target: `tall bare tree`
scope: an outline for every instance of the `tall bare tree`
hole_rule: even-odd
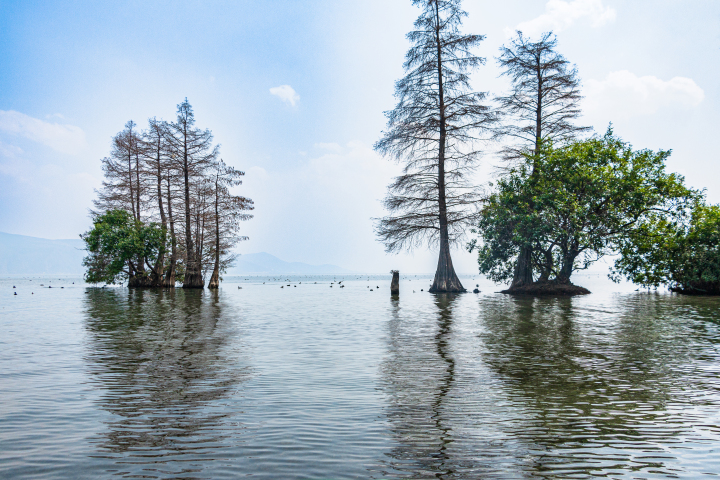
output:
[[[579,103],[582,99],[577,69],[560,54],[555,51],[557,40],[552,32],[544,33],[537,42],[533,42],[518,31],[510,46],[502,46],[497,60],[503,71],[502,75],[510,78],[512,86],[508,95],[496,97],[503,121],[495,136],[505,142],[501,155],[511,162],[531,160],[540,151],[543,144],[562,144],[582,133],[589,131],[589,127],[576,126],[573,122],[581,115]],[[531,244],[520,248],[515,269],[512,286],[516,287],[533,282],[533,267],[534,257],[542,258],[538,263],[552,262],[552,258],[545,252],[534,252]],[[546,279],[552,268],[541,268],[541,280]],[[532,164],[531,175],[540,175]]]
[[[414,24],[415,29],[406,35],[412,44],[406,55],[404,66],[406,75],[396,83],[395,92],[399,104],[391,111],[386,112],[389,127],[375,146],[377,151],[404,164],[403,174],[390,183],[384,203],[391,215],[380,220],[375,230],[389,252],[415,247],[425,243],[439,246],[439,259],[431,292],[461,292],[465,290],[454,270],[450,253],[450,245],[458,240],[475,217],[478,197],[468,178],[475,168],[479,155],[475,145],[479,134],[486,131],[494,121],[494,113],[483,103],[487,94],[471,91],[469,73],[486,62],[471,51],[485,38],[481,35],[465,35],[460,32],[461,21],[467,14],[461,8],[461,0],[413,0],[413,4],[421,8],[422,12]]]
[[[239,222],[251,219],[253,216],[244,212],[254,210],[253,201],[241,196],[233,195],[229,189],[242,184],[243,172],[226,165],[222,159],[215,164],[215,175],[212,186],[213,200],[213,209],[212,213],[213,225],[213,235],[214,239],[212,248],[213,260],[213,272],[208,285],[209,288],[219,288],[220,274],[234,258],[229,249],[239,241],[245,240],[249,237],[238,235]]]
[[[204,288],[204,282],[202,274],[202,258],[200,249],[202,238],[200,230],[201,219],[199,216],[202,209],[196,208],[199,204],[191,199],[191,192],[193,185],[202,183],[201,180],[218,156],[218,147],[212,144],[213,136],[209,130],[202,130],[194,126],[195,122],[194,114],[190,103],[186,100],[178,106],[176,122],[170,123],[172,146],[182,177],[184,200],[185,254],[186,258],[183,288]]]
[[[131,212],[134,219],[138,222],[142,221],[143,205],[147,198],[146,179],[142,160],[143,150],[143,144],[141,136],[135,129],[136,124],[131,120],[125,124],[125,129],[113,137],[111,155],[102,159],[102,166],[105,177],[101,189],[97,191],[98,197],[94,202],[96,210],[91,213],[95,218],[99,213],[115,209],[119,209]],[[137,258],[130,266],[129,284],[133,286],[145,286],[149,281],[146,275],[147,262],[145,258]]]
[[[163,286],[174,287],[174,280],[172,285],[166,284],[165,279],[165,260],[168,230],[168,216],[166,210],[169,205],[164,197],[163,182],[170,174],[170,154],[167,138],[168,124],[151,117],[147,130],[142,134],[142,153],[146,166],[145,170],[147,175],[152,182],[152,188],[148,188],[149,201],[155,204],[153,220],[159,219],[162,231],[163,247],[160,251],[155,264],[151,265],[152,279],[153,286]],[[172,257],[171,262],[176,261]]]

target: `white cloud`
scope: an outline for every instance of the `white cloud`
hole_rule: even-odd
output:
[[[683,77],[675,77],[666,81],[653,76],[644,76],[640,77],[628,71],[624,70],[609,73],[604,80],[590,80],[585,83],[585,108],[588,113],[605,113],[614,118],[625,118],[633,116],[653,114],[662,108],[672,107],[686,109],[699,105],[704,100],[704,91],[692,79]]]
[[[5,144],[7,143],[0,142],[0,158],[16,158],[24,153],[22,149],[13,145]]]
[[[589,18],[593,27],[598,27],[615,20],[616,12],[613,8],[604,6],[602,0],[549,0],[546,5],[546,12],[531,20],[519,24],[513,29],[506,29],[506,34],[511,35],[516,30],[522,31],[525,35],[533,37],[549,31],[559,32],[568,28],[582,18]]]
[[[79,127],[71,125],[46,122],[15,111],[0,111],[0,131],[27,138],[31,140],[48,146],[60,152],[72,154],[78,153],[85,145],[85,133]]]
[[[284,102],[288,103],[292,106],[296,106],[296,103],[299,101],[300,97],[290,85],[280,85],[282,86],[274,87],[269,89],[270,93],[280,98]]]
[[[326,150],[337,153],[339,153],[342,151],[342,147],[339,144],[335,143],[316,143],[315,142],[314,147],[319,149]]]

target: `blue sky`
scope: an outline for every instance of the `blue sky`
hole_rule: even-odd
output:
[[[409,1],[359,1],[106,2],[0,1],[0,231],[50,238],[74,238],[89,227],[87,211],[101,179],[99,159],[109,153],[110,139],[131,118],[143,127],[150,116],[173,120],[176,107],[186,96],[194,107],[198,124],[213,131],[225,161],[247,172],[241,192],[257,201],[256,218],[244,225],[250,240],[239,247],[240,253],[267,251],[285,260],[335,264],[362,271],[382,272],[397,267],[409,272],[433,272],[437,254],[421,250],[409,255],[388,256],[374,239],[371,218],[384,214],[379,201],[397,167],[371,151],[386,122],[382,112],[394,107],[393,84],[402,74],[402,60],[408,45],[404,37],[418,13]],[[716,145],[720,120],[720,1],[598,0],[503,1],[465,0],[465,31],[488,35],[478,52],[489,60],[473,77],[477,90],[501,93],[507,86],[492,60],[515,27],[533,35],[552,28],[558,35],[560,51],[578,67],[586,97],[584,122],[602,133],[612,120],[616,132],[639,148],[674,149],[668,168],[686,175],[689,185],[707,189],[710,201],[720,202],[720,165]],[[454,253],[459,271],[475,271],[473,255]],[[495,157],[490,146],[478,181],[486,181]]]

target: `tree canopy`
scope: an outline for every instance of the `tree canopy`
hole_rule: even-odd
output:
[[[720,205],[705,205],[702,201],[698,201],[693,208],[673,216],[651,215],[629,235],[623,238],[619,246],[620,258],[615,262],[613,276],[616,281],[624,277],[635,283],[647,287],[669,286],[672,290],[689,294],[720,294]]]
[[[521,248],[529,243],[532,247],[531,266],[536,277],[561,284],[568,284],[573,271],[584,269],[603,256],[615,251],[624,240],[636,234],[647,219],[656,216],[669,215],[687,206],[697,194],[684,186],[682,176],[665,171],[665,161],[670,151],[633,150],[609,129],[605,136],[574,142],[558,148],[544,144],[531,161],[542,174],[533,176],[528,163],[520,165],[498,181],[497,190],[488,200],[477,229],[482,241],[471,243],[470,249],[478,248],[480,271],[495,281],[506,281],[514,276],[514,259]]]
[[[84,259],[83,264],[87,269],[85,280],[90,283],[107,283],[112,284],[124,281],[138,274],[140,270],[137,262],[142,261],[152,264],[159,258],[166,249],[164,232],[157,223],[142,223],[126,210],[114,209],[97,216],[93,220],[93,228],[81,236],[85,243],[88,256]]]

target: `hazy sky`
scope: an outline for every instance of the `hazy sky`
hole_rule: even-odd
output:
[[[212,130],[226,162],[247,172],[241,193],[256,201],[255,218],[243,226],[250,240],[240,245],[241,254],[266,251],[288,261],[335,264],[360,271],[383,272],[395,267],[407,272],[434,272],[436,253],[423,250],[407,255],[386,255],[374,236],[371,218],[384,215],[380,201],[398,167],[374,153],[372,147],[386,123],[382,112],[394,107],[393,84],[402,74],[402,64],[408,45],[405,37],[418,13],[409,0],[257,1],[0,1],[0,231],[49,238],[75,238],[91,225],[86,212],[101,181],[100,159],[109,153],[111,138],[130,118],[144,128],[150,116],[173,121],[177,104],[187,97],[195,110],[198,125]],[[720,6],[718,0],[542,0],[512,1],[465,0],[465,31],[488,36],[478,52],[489,60],[473,77],[477,90],[500,93],[508,87],[494,63],[499,48],[517,27],[531,36],[552,28],[558,35],[560,52],[578,67],[585,97],[583,122],[602,134],[612,120],[616,133],[638,148],[673,149],[669,168],[685,175],[690,185],[707,189],[710,201],[720,202],[720,163],[717,146],[720,128]],[[455,267],[462,272],[476,272],[474,255],[454,251]],[[485,157],[485,166],[493,163],[492,146]]]

